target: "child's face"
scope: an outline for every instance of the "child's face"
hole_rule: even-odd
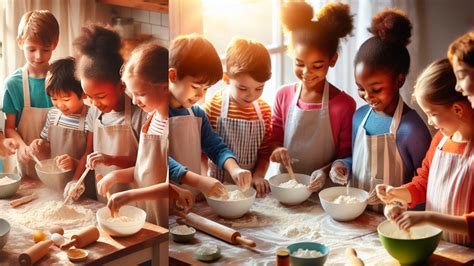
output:
[[[355,70],[355,79],[358,89],[358,95],[365,101],[377,112],[382,112],[391,114],[396,110],[399,89],[403,83],[399,80],[403,77],[394,78],[392,71],[380,69],[374,69],[369,67],[363,63],[357,63]]]
[[[60,92],[60,93],[52,95],[51,98],[53,105],[63,113],[64,115],[79,114],[82,110],[83,105],[84,105],[83,101],[83,97],[79,98],[75,93],[71,92]]]
[[[458,60],[457,56],[454,56],[453,61],[453,70],[457,79],[456,90],[460,92],[465,96],[467,96],[471,104],[472,108],[474,108],[474,67],[470,67],[470,66],[463,62]]]
[[[167,105],[168,97],[168,81],[163,84],[154,86],[135,77],[129,77],[123,80],[126,86],[126,92],[132,100],[134,104],[138,106],[146,112],[150,113],[158,109],[163,105]]]
[[[189,108],[200,100],[205,94],[210,85],[206,83],[204,84],[197,78],[189,76],[184,77],[180,80],[177,79],[176,73],[174,69],[170,69],[169,76],[169,88],[171,95],[170,105],[174,108]]]
[[[27,39],[18,44],[23,51],[25,57],[28,63],[32,68],[37,69],[47,69],[53,51],[56,47],[56,44],[52,44],[48,46],[46,46],[38,42],[31,40]]]
[[[248,74],[238,74],[231,78],[226,75],[225,74],[224,79],[225,83],[229,85],[230,89],[230,93],[232,98],[239,106],[243,107],[247,107],[253,103],[253,102],[261,97],[264,88],[265,82],[259,82],[255,80]]]
[[[120,101],[123,95],[123,89],[121,83],[115,84],[111,82],[105,82],[87,78],[83,78],[81,81],[81,85],[85,94],[100,111],[104,113],[108,113],[114,110],[117,111],[121,105]]]
[[[335,65],[337,58],[337,53],[331,58],[325,53],[317,49],[312,48],[304,45],[296,44],[294,51],[294,71],[297,78],[301,80],[305,88],[312,88],[321,82],[325,80],[329,67],[333,67]]]
[[[452,136],[459,128],[459,121],[453,109],[453,106],[435,105],[428,102],[418,95],[415,96],[417,102],[423,111],[427,116],[428,120],[428,124],[432,126],[436,129],[441,131],[444,136]]]

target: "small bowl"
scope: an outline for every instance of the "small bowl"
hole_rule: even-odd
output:
[[[49,159],[43,160],[41,162],[43,166],[41,168],[37,163],[35,166],[36,171],[41,182],[47,186],[53,189],[63,191],[65,186],[72,178],[73,174],[73,170],[66,171],[59,169],[56,165],[55,159]]]
[[[195,228],[189,227],[191,229],[192,233],[186,234],[180,234],[176,232],[175,228],[177,228],[178,227],[174,227],[170,229],[170,231],[172,238],[175,242],[182,243],[186,243],[192,241],[196,232]]]
[[[11,228],[10,224],[5,220],[0,218],[0,248],[1,250],[6,243],[8,239]]]
[[[256,194],[255,189],[251,187],[247,191],[243,192],[246,197],[245,199],[232,201],[228,201],[214,198],[206,197],[207,202],[213,211],[215,213],[224,218],[231,219],[235,219],[243,216],[251,207],[255,200]],[[239,188],[235,185],[225,185],[228,192],[233,191]]]
[[[338,196],[342,195],[346,195],[347,188],[344,186],[339,186],[337,187],[331,187],[323,190],[319,192],[319,196],[321,204],[323,208],[334,220],[341,221],[350,221],[355,219],[361,215],[364,211],[367,205],[366,200],[368,196],[368,192],[361,189],[350,187],[349,190],[349,196],[356,197],[361,201],[358,203],[342,203],[338,204],[333,202]]]
[[[16,180],[17,181],[8,184],[2,185],[0,185],[0,198],[8,198],[14,195],[19,188],[20,186],[21,177],[17,174],[11,173],[0,173],[0,178],[7,176],[12,179]]]
[[[214,261],[218,260],[221,256],[220,248],[218,247],[217,246],[217,250],[215,253],[209,254],[199,254],[197,248],[194,253],[194,254],[196,258],[197,259],[201,261],[208,262]]]
[[[81,262],[87,259],[88,255],[88,253],[86,250],[82,249],[74,248],[70,248],[72,249],[67,250],[67,256],[70,261],[75,263],[80,262]]]
[[[299,188],[283,188],[279,187],[279,185],[290,180],[290,176],[287,174],[281,174],[270,177],[269,182],[272,196],[276,198],[280,203],[288,205],[296,205],[301,203],[305,201],[309,198],[312,193],[308,189],[307,187]],[[311,178],[310,176],[302,174],[295,174],[296,180],[300,183],[304,185],[309,186]]]
[[[143,228],[146,218],[146,212],[139,208],[132,206],[126,205],[121,207],[117,215],[118,216],[125,216],[134,218],[134,220],[129,222],[111,221],[107,221],[111,216],[110,209],[107,207],[103,207],[98,210],[96,214],[97,220],[99,227],[107,233],[112,236],[121,237],[133,235]]]
[[[287,248],[290,253],[290,264],[294,266],[322,266],[325,262],[329,253],[329,248],[322,244],[315,242],[299,242],[301,243],[296,243],[288,246]],[[314,250],[322,253],[323,255],[319,257],[315,258],[308,258],[296,257],[292,255],[295,252],[300,248],[303,249]]]
[[[435,250],[442,237],[442,230],[438,228],[429,225],[417,226],[410,229],[413,235],[423,236],[422,238],[412,239],[401,239],[392,235],[397,235],[401,233],[396,225],[387,220],[381,223],[380,223],[377,229],[380,241],[388,253],[402,265],[421,264],[427,260]]]

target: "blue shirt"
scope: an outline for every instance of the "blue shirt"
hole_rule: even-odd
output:
[[[222,168],[226,160],[230,158],[236,159],[235,155],[225,144],[219,135],[213,131],[208,119],[204,110],[197,105],[193,105],[191,109],[192,109],[194,116],[202,118],[201,133],[201,148],[204,152],[218,167]],[[171,182],[180,183],[182,176],[189,170],[170,156],[169,157],[169,174]],[[189,115],[188,109],[184,108],[175,109],[170,107],[169,112],[170,122],[172,117]],[[169,134],[174,134],[170,130]],[[184,150],[187,147],[183,147]],[[201,158],[195,158],[199,160]]]

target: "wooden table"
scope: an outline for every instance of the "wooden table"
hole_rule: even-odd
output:
[[[344,252],[347,247],[354,247],[366,265],[399,265],[399,263],[388,254],[379,241],[376,226],[385,219],[382,215],[367,211],[353,222],[343,223],[332,220],[322,209],[314,194],[313,197],[298,207],[284,207],[270,197],[264,200],[257,199],[250,211],[242,218],[232,221],[221,218],[215,215],[206,203],[199,203],[193,208],[193,212],[236,229],[245,237],[253,240],[257,243],[257,247],[253,249],[232,245],[201,232],[197,232],[192,243],[186,244],[176,243],[170,239],[169,245],[170,259],[170,265],[210,265],[198,261],[194,258],[193,251],[203,243],[209,243],[216,244],[221,250],[223,257],[213,264],[218,265],[275,265],[275,252],[278,247],[286,246],[292,243],[306,241],[316,241],[329,246],[330,252],[325,265],[343,265],[347,262]],[[313,237],[290,238],[276,234],[278,225],[264,223],[268,220],[258,218],[269,214],[262,215],[258,213],[276,207],[280,208],[284,209],[295,223],[300,223],[298,213],[302,213],[303,217],[308,217],[309,224],[318,224],[318,233]],[[474,250],[461,246],[442,241],[429,261],[429,265],[472,265],[474,261]],[[177,225],[176,216],[170,216],[170,228]],[[250,225],[245,227],[241,221],[248,221]],[[263,222],[263,226],[258,226]]]
[[[144,227],[138,232],[132,236],[119,238],[110,236],[99,228],[100,236],[99,241],[83,248],[90,253],[87,259],[83,264],[90,265],[135,265],[152,259],[152,265],[168,265],[168,230],[150,223],[145,223]],[[33,229],[27,228],[19,224],[11,224],[12,228],[6,245],[0,251],[0,265],[18,265],[18,255],[34,244],[32,236]],[[9,204],[9,201],[31,192],[57,194],[58,198],[62,197],[58,192],[51,190],[43,185],[38,181],[23,177],[21,187],[11,199],[0,199],[0,218],[8,217],[8,213],[13,211]],[[39,261],[36,265],[73,265],[68,259],[66,253],[54,245],[48,254]],[[104,206],[104,204],[88,199],[80,200],[80,204],[96,212],[100,208]],[[64,231],[67,238],[82,228],[68,228]],[[97,225],[94,217],[93,225]],[[41,197],[35,201],[42,201]]]

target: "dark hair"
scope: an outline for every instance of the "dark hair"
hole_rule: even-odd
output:
[[[336,53],[339,45],[340,39],[351,33],[353,29],[353,18],[351,14],[349,5],[340,3],[328,3],[317,13],[317,21],[313,21],[313,8],[308,3],[302,2],[289,2],[282,7],[281,17],[283,24],[287,30],[291,32],[289,51],[293,52],[295,43],[306,45],[321,50],[326,53],[331,57]]]
[[[200,82],[212,85],[216,83],[222,78],[223,72],[221,61],[217,52],[213,45],[208,40],[202,36],[197,34],[193,34],[189,35],[185,35],[179,36],[173,40],[170,46],[170,58],[169,67],[177,70],[177,79],[180,80],[188,76],[200,79]]]
[[[75,59],[72,57],[65,57],[67,58],[57,60],[52,63],[49,67],[49,77],[47,83],[46,90],[47,94],[51,97],[58,94],[62,92],[69,93],[75,93],[80,99],[83,95],[83,92],[80,81],[75,78]]]
[[[441,105],[448,106],[454,104],[455,102],[462,101],[468,102],[468,99],[455,90],[456,82],[456,78],[451,65],[448,59],[442,59],[434,62],[427,67],[417,79],[413,95],[421,97],[428,102],[435,105]]]
[[[79,79],[86,78],[92,78],[100,81],[111,82],[115,84],[120,81],[120,71],[123,61],[121,54],[119,53],[121,46],[121,40],[119,34],[108,26],[104,26],[97,24],[91,24],[81,29],[81,35],[73,41],[73,45],[77,48],[79,55],[78,64],[76,74]]]
[[[394,78],[400,74],[407,75],[409,71],[410,61],[410,56],[406,46],[410,41],[412,27],[411,23],[404,13],[398,9],[393,8],[389,8],[375,15],[372,19],[371,27],[368,29],[374,36],[365,41],[358,50],[354,62],[354,66],[362,62],[371,68],[382,69],[387,69],[393,71]]]
[[[453,57],[456,56],[460,62],[462,62],[474,68],[474,29],[465,34],[455,40],[450,46],[448,50],[448,57],[451,63],[453,62]]]
[[[226,52],[226,72],[229,77],[235,77],[236,75],[244,73],[250,75],[255,81],[262,82],[268,81],[271,77],[272,73],[270,56],[268,51],[262,43],[252,40],[244,38],[234,38],[227,47]]]
[[[169,53],[167,49],[157,44],[149,43],[140,46],[134,49],[128,61],[123,68],[122,78],[125,78],[129,76],[135,76],[151,84],[156,85],[166,83],[168,82],[168,71]]]

